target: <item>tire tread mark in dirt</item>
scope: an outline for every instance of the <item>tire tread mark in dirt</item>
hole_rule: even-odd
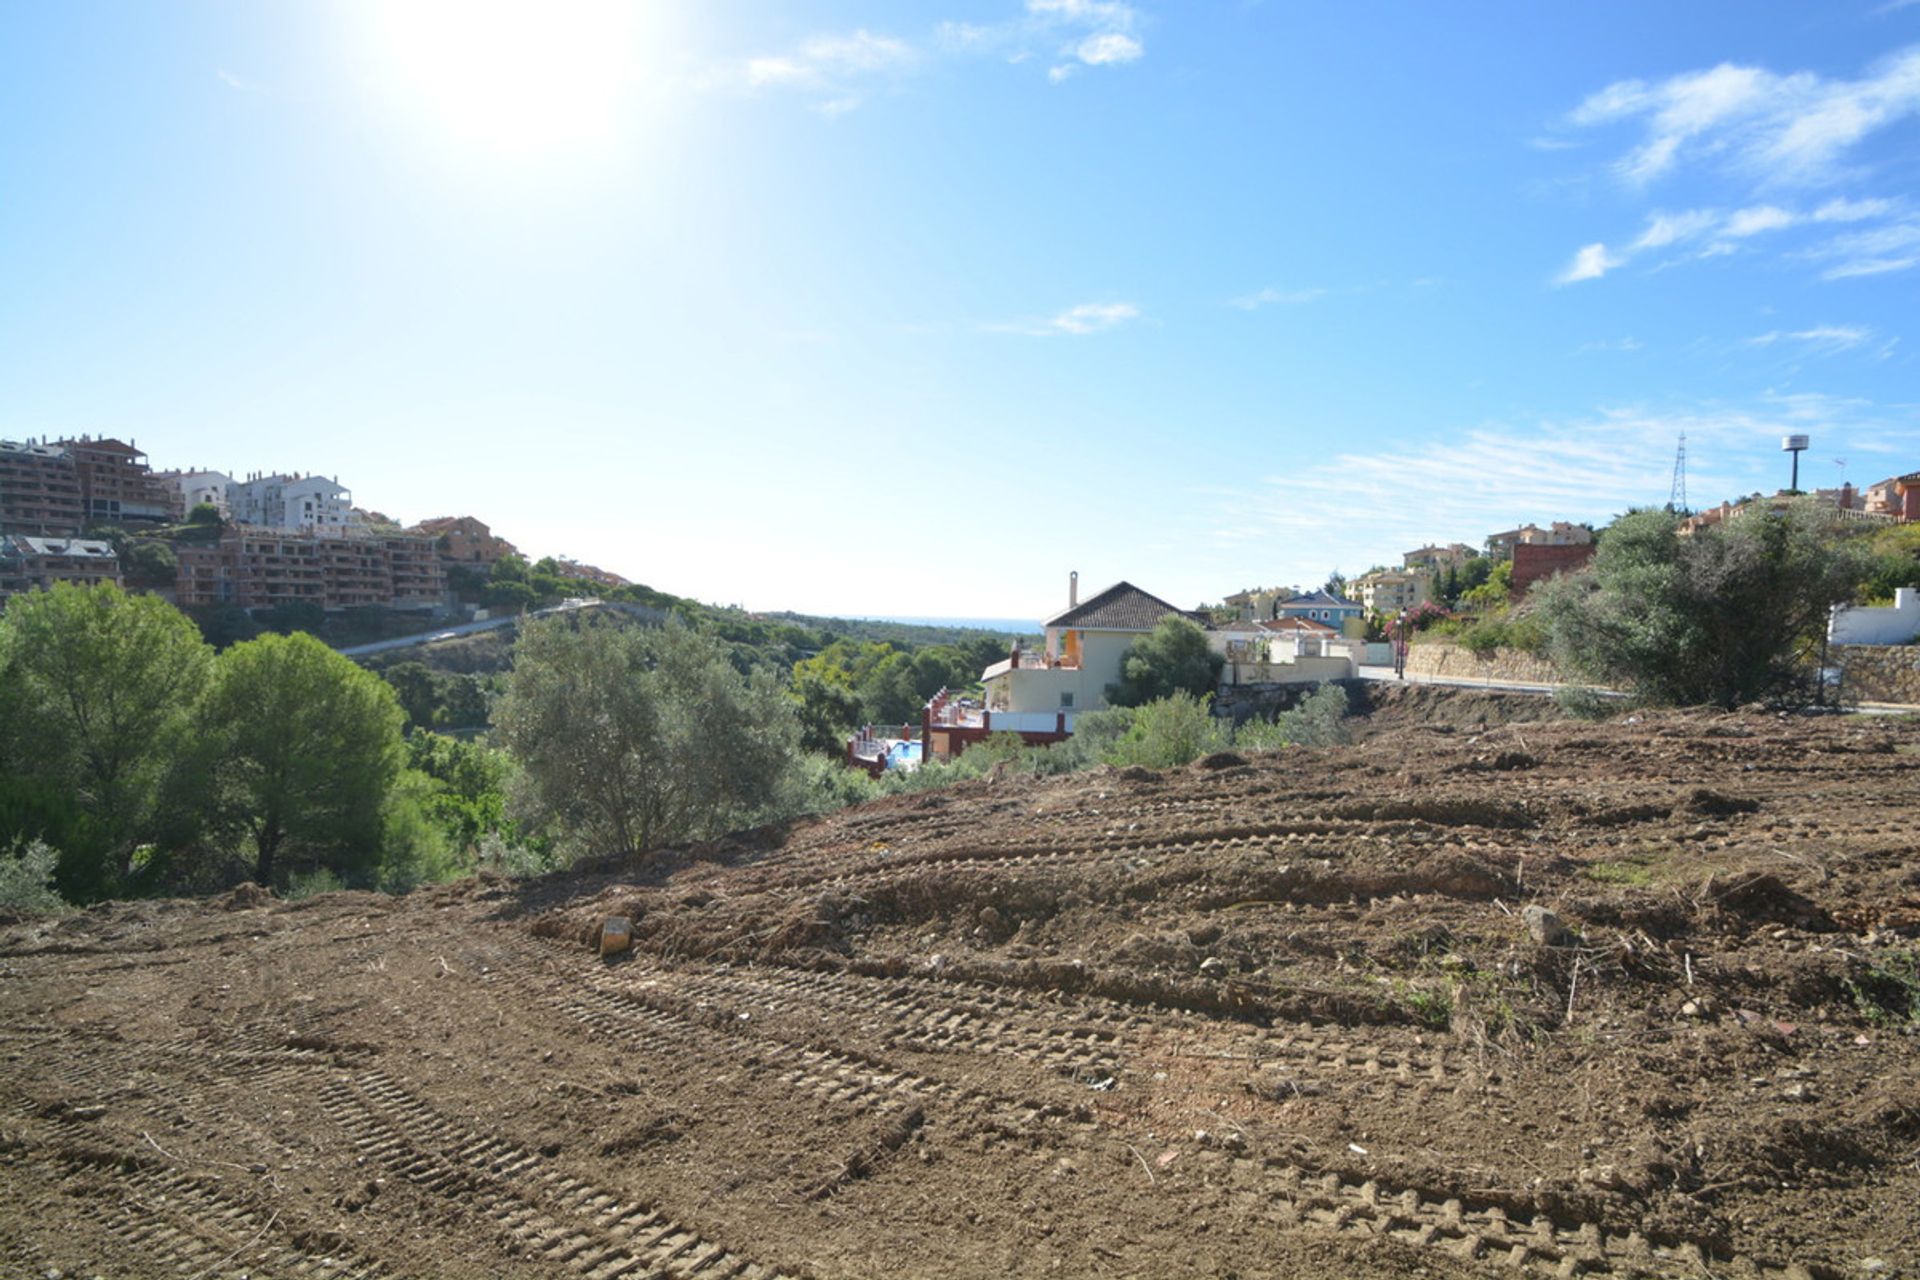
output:
[[[1145,1020],[1125,1006],[1080,998],[1064,1008],[1040,1000],[1011,997],[985,987],[923,978],[877,978],[766,965],[713,974],[678,971],[650,964],[645,973],[691,996],[716,995],[789,1013],[828,1004],[850,1015],[869,1019],[877,1013],[897,1019],[901,1026],[883,1038],[888,1047],[1020,1056],[1076,1079],[1117,1071],[1128,1034]],[[1352,1088],[1457,1090],[1477,1086],[1480,1076],[1440,1049],[1393,1048],[1329,1035],[1309,1026],[1259,1031],[1228,1023],[1229,1033],[1218,1049],[1201,1049],[1221,1057],[1244,1058],[1264,1077],[1280,1076],[1269,1085],[1256,1085],[1256,1092],[1281,1092],[1291,1074],[1314,1077]],[[1179,1025],[1207,1042],[1220,1023],[1197,1018],[1180,1020]],[[1042,1020],[1052,1015],[1063,1023],[1048,1028]]]
[[[592,1280],[665,1276],[706,1280],[777,1280],[777,1273],[739,1257],[644,1205],[623,1202],[613,1193],[554,1170],[536,1156],[501,1139],[473,1131],[442,1116],[379,1071],[328,1084],[321,1094],[322,1106],[364,1154],[418,1186],[490,1220],[508,1253],[535,1257]]]
[[[74,1140],[73,1126],[55,1124],[52,1143],[41,1143],[25,1135],[5,1135],[0,1146],[23,1155],[42,1176],[55,1183],[87,1179],[86,1185],[70,1193],[88,1199],[93,1219],[109,1238],[146,1263],[159,1262],[196,1275],[241,1277],[326,1275],[346,1280],[376,1280],[389,1274],[379,1263],[361,1256],[343,1242],[331,1242],[318,1254],[291,1242],[325,1234],[308,1231],[257,1200],[234,1193],[219,1182],[120,1151]],[[110,1204],[100,1204],[97,1178],[109,1177],[121,1194]]]
[[[776,1072],[780,1083],[858,1112],[894,1117],[937,1103],[971,1101],[985,1104],[1010,1124],[1027,1124],[1057,1111],[1043,1104],[991,1094],[957,1085],[859,1054],[793,1044],[770,1035],[749,1021],[739,1022],[720,1013],[710,1022],[686,1015],[684,1001],[629,986],[610,972],[591,971],[573,974],[554,991],[536,992],[551,1004],[606,1034],[639,1033],[655,1037],[676,1055],[721,1066]],[[506,949],[531,959],[556,960],[532,939],[513,938]],[[749,1049],[747,1055],[715,1049],[715,1039],[730,1041]]]
[[[1077,837],[1044,844],[969,844],[953,848],[906,854],[877,863],[871,854],[842,863],[794,869],[769,883],[769,891],[840,890],[882,883],[908,873],[936,871],[1001,872],[1128,861],[1157,865],[1175,858],[1212,856],[1224,853],[1281,853],[1310,842],[1319,843],[1335,836],[1349,841],[1395,835],[1425,835],[1430,846],[1454,845],[1483,850],[1510,847],[1499,838],[1468,840],[1458,836],[1455,828],[1414,819],[1395,820],[1329,819],[1232,825],[1214,830],[1113,835],[1093,840]],[[1487,836],[1500,836],[1498,829],[1488,829]]]
[[[1655,1242],[1637,1232],[1609,1232],[1591,1223],[1564,1224],[1539,1213],[1530,1219],[1510,1217],[1500,1206],[1465,1204],[1458,1199],[1429,1196],[1412,1189],[1393,1191],[1375,1182],[1344,1179],[1335,1174],[1311,1175],[1287,1165],[1268,1165],[1238,1157],[1232,1163],[1237,1180],[1252,1180],[1272,1201],[1284,1225],[1385,1238],[1412,1245],[1441,1248],[1459,1258],[1498,1265],[1513,1272],[1558,1276],[1670,1277],[1683,1280],[1712,1275],[1749,1280],[1839,1280],[1833,1272],[1797,1264],[1780,1264],[1744,1257],[1726,1258],[1690,1241]]]

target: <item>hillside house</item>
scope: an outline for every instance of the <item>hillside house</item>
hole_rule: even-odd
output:
[[[1413,609],[1433,599],[1434,577],[1428,572],[1385,569],[1366,574],[1349,584],[1350,591],[1357,595],[1367,613],[1391,618],[1404,610]]]
[[[1298,618],[1323,623],[1345,632],[1349,624],[1363,625],[1364,611],[1362,604],[1318,590],[1293,597],[1276,605],[1276,619]]]
[[[1008,658],[983,671],[984,705],[971,706],[943,691],[930,701],[923,715],[923,741],[931,758],[946,759],[993,732],[1015,732],[1031,744],[1054,742],[1070,737],[1077,714],[1106,707],[1105,688],[1119,680],[1123,656],[1134,641],[1150,633],[1166,616],[1180,616],[1207,628],[1207,620],[1122,581],[1080,602],[1076,574],[1070,577],[1069,607],[1043,622],[1044,644],[1038,652],[1015,648]]]
[[[1475,550],[1465,544],[1453,543],[1444,547],[1431,545],[1403,554],[1403,568],[1408,571],[1421,572],[1437,577],[1442,575],[1450,568],[1457,571],[1464,568],[1468,560],[1477,556]]]
[[[1515,529],[1489,534],[1486,540],[1486,555],[1496,561],[1511,560],[1515,545],[1554,546],[1588,545],[1593,542],[1592,530],[1583,525],[1554,520],[1546,528],[1531,523]]]

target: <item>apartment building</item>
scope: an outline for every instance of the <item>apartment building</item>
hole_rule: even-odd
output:
[[[84,437],[58,442],[71,459],[79,487],[85,524],[165,523],[171,516],[172,497],[168,486],[155,476],[146,462],[147,455],[132,444],[115,439]]]
[[[228,605],[249,609],[308,603],[327,610],[380,606],[407,609],[434,609],[445,604],[446,576],[432,539],[414,535],[336,536],[313,531],[282,531],[242,525],[224,530],[218,544],[176,546],[179,567],[174,598],[182,607]]]
[[[437,539],[442,558],[448,562],[489,566],[506,556],[516,554],[516,549],[510,542],[493,534],[488,525],[472,516],[435,518],[423,521],[411,528],[409,532]]]
[[[1379,570],[1356,579],[1348,584],[1350,595],[1356,595],[1367,613],[1391,618],[1404,610],[1411,610],[1433,599],[1433,576],[1428,572],[1400,570]]]
[[[119,585],[122,581],[118,559],[110,542],[66,537],[50,537],[16,534],[0,537],[0,598],[34,589],[45,589],[60,581],[86,586],[104,581]]]
[[[230,514],[229,491],[234,482],[227,474],[218,471],[188,470],[155,473],[155,478],[169,489],[172,518],[177,521],[184,520],[187,514],[200,505],[212,505],[224,518]]]
[[[1459,543],[1454,543],[1446,546],[1430,545],[1403,554],[1403,568],[1409,571],[1422,572],[1436,576],[1442,575],[1450,568],[1457,571],[1464,568],[1465,564],[1477,554],[1472,547]]]
[[[1531,523],[1512,530],[1502,531],[1488,535],[1486,541],[1486,555],[1497,561],[1510,560],[1516,545],[1555,546],[1589,545],[1593,542],[1592,530],[1583,525],[1560,521],[1555,521],[1545,528]]]
[[[351,492],[336,481],[322,476],[267,475],[256,473],[245,480],[231,483],[227,491],[230,517],[239,524],[280,531],[307,531],[329,536],[344,536],[354,525]]]
[[[19,534],[34,536],[78,535],[85,521],[78,474],[65,446],[29,441],[0,441],[0,535]]]

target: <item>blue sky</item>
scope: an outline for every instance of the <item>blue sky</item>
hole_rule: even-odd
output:
[[[0,10],[0,435],[132,435],[158,465],[336,473],[364,505],[404,519],[475,513],[533,554],[566,553],[707,601],[824,612],[1040,617],[1061,605],[1070,568],[1092,587],[1123,577],[1186,605],[1252,585],[1301,584],[1534,519],[1599,520],[1667,497],[1677,436],[1686,432],[1693,504],[1785,485],[1781,433],[1811,433],[1803,484],[1867,483],[1919,466],[1920,4],[1320,4],[961,0],[945,4],[732,2],[22,3]]]

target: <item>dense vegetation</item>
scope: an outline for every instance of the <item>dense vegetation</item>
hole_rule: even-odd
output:
[[[262,611],[219,638],[154,596],[66,585],[14,597],[0,616],[0,905],[27,906],[212,889],[247,878],[293,893],[344,885],[397,891],[485,866],[526,873],[588,855],[629,857],[744,826],[1001,771],[1051,774],[1103,764],[1168,768],[1216,751],[1336,742],[1344,735],[1345,693],[1331,686],[1275,720],[1232,727],[1209,711],[1220,661],[1197,626],[1172,618],[1132,646],[1106,710],[1082,714],[1071,741],[1042,748],[999,734],[954,760],[871,779],[838,763],[845,737],[855,726],[911,723],[937,689],[976,690],[979,672],[1006,652],[998,635],[750,616],[623,586],[639,618],[593,611],[531,619],[464,652],[473,669],[436,669],[417,651],[382,656],[378,672],[354,664],[303,631],[297,611]],[[1675,515],[1634,511],[1603,532],[1592,566],[1511,602],[1505,565],[1453,575],[1457,612],[1435,604],[1409,619],[1474,647],[1547,648],[1565,669],[1650,702],[1723,705],[1800,699],[1830,603],[1875,601],[1920,582],[1920,529],[1845,526],[1804,505],[1682,535]],[[520,583],[514,603],[538,603],[575,585],[551,562],[516,563],[481,584]]]
[[[0,616],[0,885],[11,906],[214,889],[246,879],[294,893],[345,886],[399,890],[487,865],[525,873],[586,855],[623,856],[905,788],[945,785],[997,765],[1049,773],[1103,762],[1172,765],[1231,743],[1234,731],[1208,714],[1205,695],[1182,689],[1141,706],[1090,715],[1079,738],[1048,751],[996,739],[956,762],[875,781],[838,763],[844,733],[856,723],[907,721],[938,687],[967,688],[1002,649],[994,636],[955,637],[914,649],[875,639],[835,638],[788,668],[773,660],[741,669],[741,633],[668,615],[661,625],[637,625],[623,615],[561,614],[522,624],[509,670],[484,678],[401,660],[376,675],[303,633],[266,632],[216,649],[182,613],[155,597],[67,585],[14,597]],[[1327,724],[1299,716],[1241,732],[1247,744],[1325,739]],[[1192,661],[1191,624],[1151,636],[1141,652],[1179,668]]]

